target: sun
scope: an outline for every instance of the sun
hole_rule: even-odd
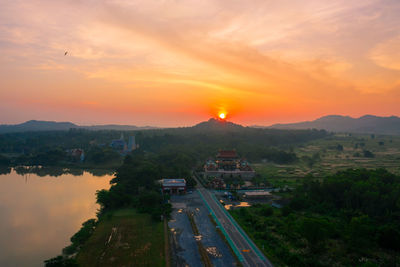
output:
[[[224,113],[219,113],[219,118],[223,120],[224,119],[226,118],[226,114]]]

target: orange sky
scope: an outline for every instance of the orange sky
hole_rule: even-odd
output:
[[[237,0],[144,0],[140,1],[116,0],[79,1],[75,0],[2,0],[0,12],[0,123],[18,123],[31,119],[70,121],[84,125],[110,123],[167,126],[191,125],[215,115],[222,110],[226,112],[229,120],[248,125],[254,124],[267,125],[278,122],[289,122],[312,119],[329,114],[360,116],[365,114],[388,115],[400,115],[400,4],[397,0],[380,1],[370,0],[284,0],[280,1],[258,0],[241,1]]]

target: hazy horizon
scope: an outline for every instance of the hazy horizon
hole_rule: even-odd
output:
[[[13,124],[33,119],[39,120],[70,121],[80,125],[109,124],[147,125],[164,127],[187,126],[206,120],[222,111],[226,112],[228,120],[245,125],[267,125],[311,120],[330,114],[348,115],[354,117],[370,114],[381,116],[400,115],[398,104],[400,100],[400,25],[399,20],[400,2],[393,0],[343,1],[262,1],[236,2],[220,0],[193,1],[127,1],[105,0],[93,2],[36,0],[30,1],[3,1],[0,17],[0,123]]]
[[[199,123],[207,121],[211,119],[219,120],[217,116],[213,116],[204,119],[200,121],[195,122],[192,124],[185,125],[181,124],[164,126],[162,125],[139,125],[135,124],[117,123],[106,123],[108,122],[98,124],[94,123],[89,123],[83,124],[72,121],[66,121],[39,119],[33,119],[16,123],[4,123],[0,122],[0,125],[12,125],[21,124],[30,121],[44,121],[49,122],[68,123],[72,123],[78,126],[84,127],[97,126],[117,125],[122,126],[152,127],[167,128],[172,127],[170,128],[179,127],[189,127],[197,125]],[[317,120],[323,117],[330,116],[338,116],[349,117],[355,119],[360,118],[364,116],[376,116],[378,115],[372,114],[366,114],[359,116],[354,116],[334,114],[329,114],[317,117],[312,119],[293,121],[284,121],[267,124],[243,124],[233,120],[229,118],[225,119],[225,121],[230,122],[244,126],[263,126],[267,127],[272,126],[276,124],[283,124],[298,123]],[[379,117],[387,117],[394,116],[399,117],[395,115],[387,115],[389,116],[377,116]]]

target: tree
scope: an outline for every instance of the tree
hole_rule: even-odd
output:
[[[378,232],[378,242],[380,246],[385,248],[397,251],[400,251],[400,226],[398,225],[390,224],[392,225],[385,225],[380,228]]]
[[[190,175],[187,177],[186,178],[187,187],[192,188],[196,186],[197,184],[196,180]]]
[[[372,246],[373,241],[372,237],[374,236],[374,227],[370,219],[367,215],[362,215],[357,217],[353,217],[350,222],[348,227],[349,237],[349,242],[352,249],[363,249],[368,248]]]
[[[259,213],[259,214],[263,216],[268,217],[272,215],[274,211],[272,207],[268,205],[264,205],[260,208]]]
[[[57,256],[57,257],[49,259],[44,261],[45,265],[45,267],[79,267],[79,266],[75,259],[64,258],[61,256]]]
[[[365,150],[363,151],[364,157],[368,158],[372,158],[376,156],[372,153],[372,152],[368,150]]]
[[[103,189],[101,190],[97,190],[96,193],[97,200],[96,201],[102,208],[106,210],[112,207],[111,199],[110,194],[111,194],[110,191]]]
[[[300,235],[302,235],[307,241],[311,250],[314,251],[318,250],[323,248],[323,245],[328,236],[328,224],[325,220],[317,218],[305,218],[301,221],[300,226]]]
[[[10,163],[11,162],[10,159],[0,154],[0,166],[8,166]]]

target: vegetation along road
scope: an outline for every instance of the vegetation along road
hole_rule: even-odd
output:
[[[211,192],[198,183],[197,189],[213,216],[219,226],[226,237],[232,248],[237,255],[243,266],[273,266],[270,262],[262,253],[244,232],[236,223],[232,217],[226,212],[222,206],[212,194]]]

